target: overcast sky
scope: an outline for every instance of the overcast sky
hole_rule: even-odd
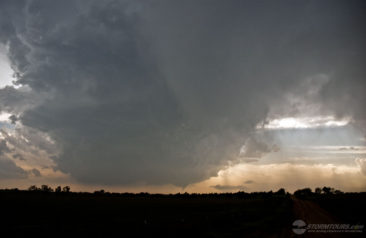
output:
[[[366,191],[366,1],[299,1],[163,0],[123,1],[26,1],[0,0],[0,186],[25,188],[32,184],[69,185],[77,190],[90,190],[101,188],[117,191],[175,192],[180,191],[199,192],[276,190],[281,187],[291,190],[304,187],[331,186],[347,191]]]

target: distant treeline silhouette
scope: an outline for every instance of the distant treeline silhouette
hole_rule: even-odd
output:
[[[112,192],[107,192],[103,189],[92,192],[72,192],[70,186],[63,186],[65,187],[57,186],[56,188],[46,185],[42,185],[38,188],[36,185],[32,185],[26,190],[21,190],[17,188],[9,189],[0,189],[0,192],[16,192],[39,193],[69,194],[76,195],[80,195],[113,196],[128,196],[149,197],[147,196],[156,197],[171,196],[178,197],[226,197],[230,196],[239,197],[265,197],[272,196],[289,197],[293,195],[300,198],[305,198],[310,196],[329,195],[336,195],[345,194],[344,192],[335,189],[331,187],[326,187],[321,188],[317,187],[313,192],[311,188],[305,188],[297,190],[292,194],[288,192],[283,188],[282,188],[275,192],[271,191],[265,192],[253,192],[249,193],[244,191],[233,192],[217,193],[187,193],[163,194],[155,193],[151,194],[146,192],[134,193],[130,193],[126,192],[122,193]],[[365,192],[361,192],[359,193],[345,193],[348,194],[365,194]]]
[[[344,194],[344,192],[335,189],[331,187],[327,187],[325,186],[322,188],[318,188],[320,187],[315,188],[314,192],[309,188],[300,189],[295,191],[294,194],[297,197],[302,197],[312,195],[320,195],[318,194],[330,195],[334,194],[336,195],[340,194]]]
[[[64,192],[70,192],[70,187],[68,186],[63,186],[65,187],[58,186],[54,189],[51,187],[47,185],[41,185],[41,187],[40,188],[35,185],[33,185],[28,188],[28,191],[34,191],[51,192],[57,192],[55,193]]]

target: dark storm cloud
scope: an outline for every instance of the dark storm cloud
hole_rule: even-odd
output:
[[[0,90],[0,110],[2,111],[6,111],[10,113],[15,113],[17,114],[22,112],[27,109],[32,107],[32,106],[36,105],[40,98],[40,95],[33,95],[35,94],[23,88],[21,89],[16,89],[13,87],[7,86],[1,89]],[[16,115],[12,115],[9,119],[13,122],[14,121],[15,123],[16,119]]]
[[[213,176],[227,161],[235,158],[255,126],[266,118],[270,108],[283,102],[283,96],[288,92],[295,92],[301,83],[322,73],[330,79],[311,97],[317,102],[321,102],[335,112],[352,115],[358,121],[365,120],[365,111],[360,100],[365,98],[365,73],[362,65],[365,54],[364,3],[360,1],[280,1],[89,1],[70,1],[64,3],[53,1],[29,1],[25,2],[2,1],[0,24],[0,41],[9,47],[9,58],[16,73],[18,84],[30,86],[31,91],[6,88],[0,90],[0,109],[15,114],[26,127],[46,133],[63,149],[55,160],[59,169],[86,183],[119,184],[144,183],[185,185]],[[345,110],[336,106],[333,98],[355,105]]]

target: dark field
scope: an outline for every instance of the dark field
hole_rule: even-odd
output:
[[[312,219],[310,211],[303,211],[295,205],[301,201],[306,201],[306,198],[298,199],[289,194],[261,193],[208,194],[204,195],[186,194],[169,195],[131,194],[54,192],[1,190],[0,197],[2,208],[1,234],[8,234],[3,237],[36,235],[57,236],[81,235],[86,236],[93,235],[99,237],[135,237],[140,236],[153,237],[190,237],[194,235],[201,237],[293,237],[297,236],[292,231],[292,222],[297,219]],[[340,222],[365,224],[365,207],[364,203],[366,196],[362,194],[319,195],[308,198],[311,204],[320,204],[329,214],[325,215]],[[364,233],[352,234],[361,237]],[[342,206],[346,208],[338,209]],[[305,234],[308,238],[310,234]]]
[[[349,223],[356,224],[366,224],[366,193],[347,193],[345,194],[333,195],[313,196],[309,196],[308,200],[313,202],[317,204],[325,210],[330,212],[332,216],[336,221]]]

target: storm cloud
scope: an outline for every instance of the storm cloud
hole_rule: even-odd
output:
[[[0,179],[24,178],[27,177],[27,172],[25,171],[21,168],[16,165],[12,160],[8,159],[6,155],[11,152],[11,150],[8,146],[6,140],[2,139],[0,141]]]
[[[306,111],[319,114],[326,113],[339,117],[349,116],[358,127],[365,131],[366,110],[363,104],[366,100],[365,44],[366,40],[365,15],[365,2],[357,1],[140,1],[69,1],[65,3],[53,1],[0,1],[0,42],[6,46],[8,57],[15,72],[15,79],[20,88],[8,87],[0,89],[0,110],[13,114],[26,131],[47,135],[49,139],[39,141],[44,149],[51,147],[47,141],[61,149],[53,158],[57,168],[83,183],[106,184],[171,184],[183,186],[212,177],[230,161],[236,161],[241,148],[246,142],[251,141],[264,152],[271,152],[270,148],[256,144],[249,138],[258,123],[264,122],[269,115],[295,115]]]
[[[26,171],[19,167],[12,161],[8,159],[0,158],[0,179],[5,179],[22,178],[26,178],[28,175]]]

